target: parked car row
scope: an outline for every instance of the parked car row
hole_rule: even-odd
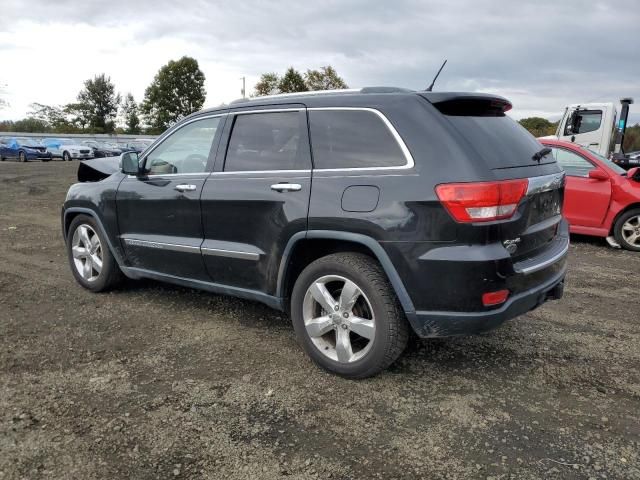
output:
[[[66,138],[46,138],[42,139],[34,137],[0,137],[0,161],[13,160],[24,162],[34,160],[49,161],[53,159],[59,159],[64,161],[79,160],[117,156],[126,152],[132,152],[141,153],[154,141],[150,139],[139,139],[115,142]]]

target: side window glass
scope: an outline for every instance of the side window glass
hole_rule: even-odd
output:
[[[579,134],[588,133],[599,129],[602,121],[602,110],[585,110],[580,112],[577,127],[577,131],[573,132],[569,131],[571,126],[568,122],[565,128],[565,135]]]
[[[559,148],[552,148],[553,156],[562,168],[565,170],[566,174],[572,176],[587,177],[589,171],[595,168],[593,165],[581,156],[570,151]]]
[[[198,120],[188,124],[172,133],[146,157],[145,167],[149,175],[192,173],[205,172],[210,152],[220,121],[220,116]]]
[[[313,151],[314,167],[318,169],[366,168],[404,166],[408,161],[392,132],[379,115],[372,111],[358,110],[313,110],[309,111],[311,143]]]
[[[310,168],[310,156],[307,139],[304,130],[306,126],[305,115],[298,111],[285,112],[262,113],[248,114],[238,114],[235,119],[227,151],[224,170],[233,172],[250,171],[299,170]]]

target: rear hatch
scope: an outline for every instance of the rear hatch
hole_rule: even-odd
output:
[[[422,95],[445,116],[447,121],[468,144],[473,162],[480,162],[486,166],[489,179],[499,182],[526,178],[527,185],[515,211],[510,218],[486,223],[486,242],[501,241],[515,262],[523,262],[553,249],[560,221],[564,189],[564,175],[551,154],[539,154],[544,147],[520,125],[505,114],[512,106],[505,98],[489,95],[473,94],[430,93]],[[482,222],[473,222],[473,228],[482,228]]]

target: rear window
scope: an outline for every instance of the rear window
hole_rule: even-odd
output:
[[[446,116],[447,120],[451,123],[470,144],[480,157],[493,169],[507,168],[523,166],[534,166],[539,164],[531,158],[537,152],[544,147],[525,129],[511,118],[503,114],[499,116]],[[541,160],[541,164],[554,162],[553,155],[547,155]]]
[[[311,142],[313,151],[314,168],[321,169],[395,167],[407,165],[407,159],[394,135],[383,119],[376,112],[367,110],[337,110],[310,110],[309,115]]]
[[[224,170],[237,172],[250,171],[297,170],[310,168],[308,141],[303,129],[306,125],[304,121],[304,115],[297,111],[285,112],[242,114],[236,116],[227,151]]]

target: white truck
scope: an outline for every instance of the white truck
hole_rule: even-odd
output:
[[[617,106],[613,103],[600,103],[574,104],[566,107],[564,115],[560,121],[555,135],[547,137],[577,143],[605,157],[610,158],[616,163],[627,169],[636,166],[640,166],[640,159],[635,159],[625,155],[622,146],[628,118],[629,105],[633,103],[633,98],[624,98],[620,100],[621,106],[619,117]]]

